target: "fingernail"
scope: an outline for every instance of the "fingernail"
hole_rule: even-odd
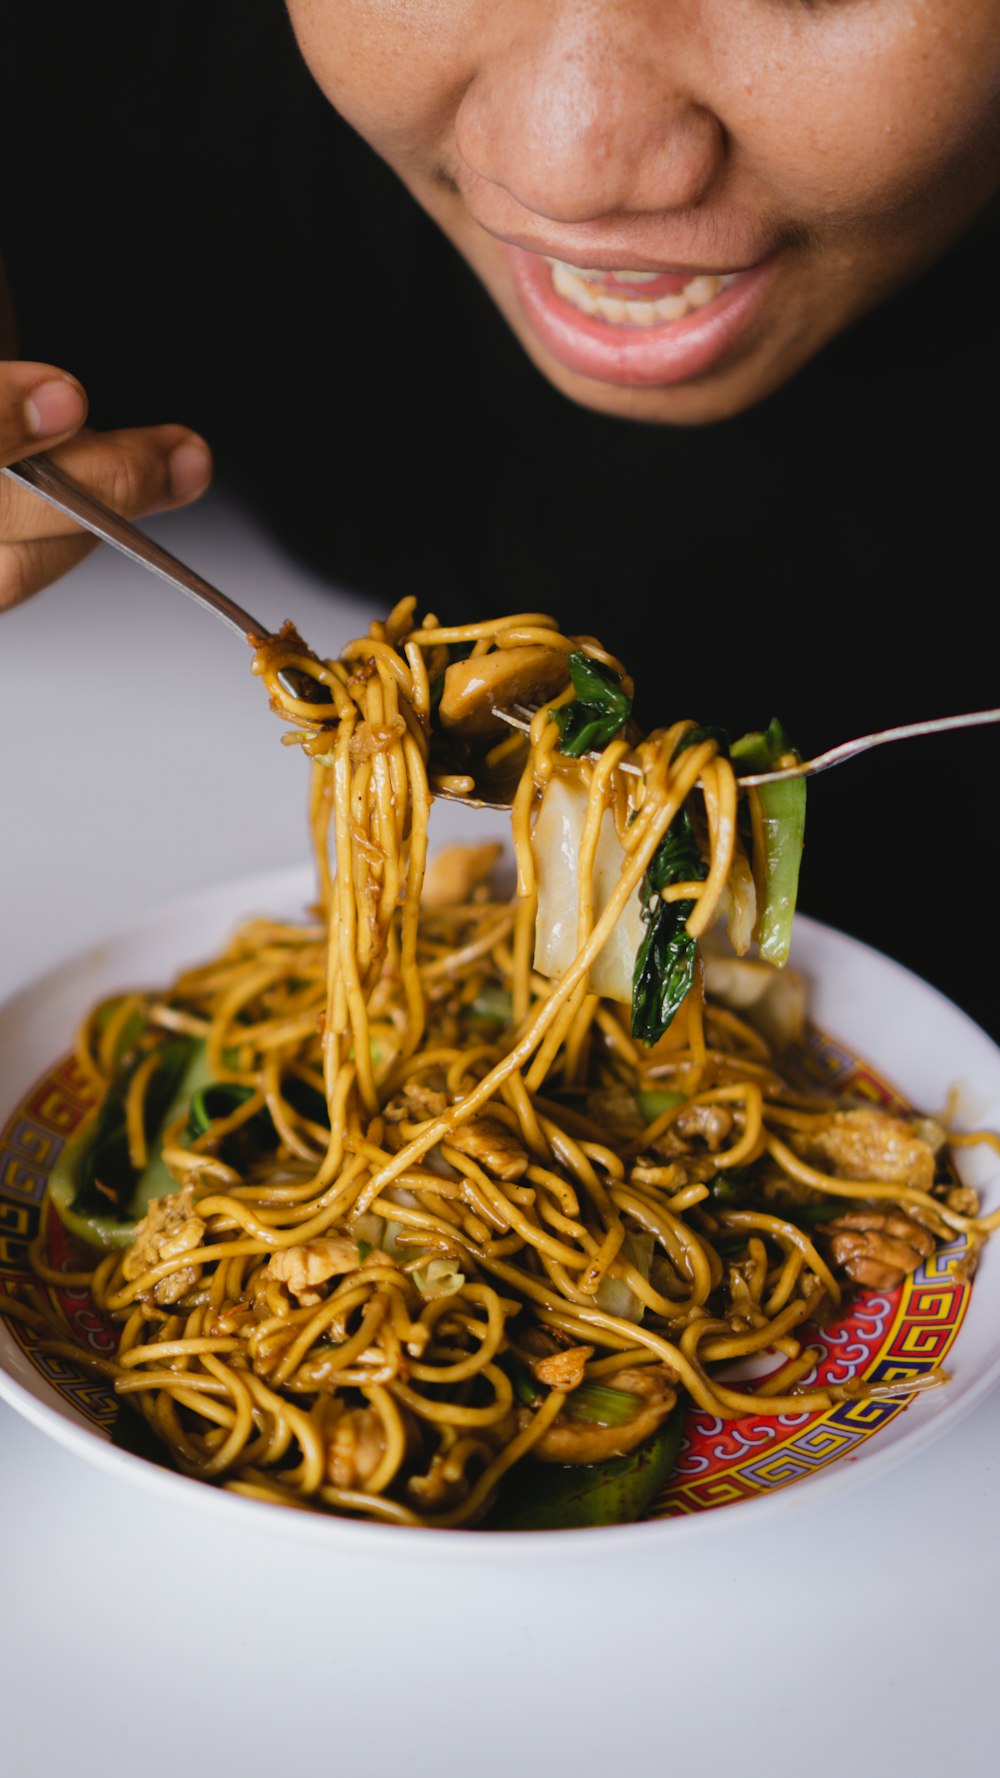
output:
[[[212,464],[211,455],[206,445],[200,441],[189,440],[175,447],[168,460],[168,469],[172,496],[177,499],[188,498],[203,490],[210,480]]]
[[[86,403],[81,391],[75,384],[65,379],[59,378],[44,382],[35,388],[25,402],[25,414],[28,426],[34,436],[43,438],[57,435],[74,429],[82,423],[86,414]]]

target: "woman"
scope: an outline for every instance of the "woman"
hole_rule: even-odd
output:
[[[196,496],[210,475],[205,443],[179,426],[134,429],[131,420],[179,412],[210,440],[224,472],[325,570],[387,600],[408,589],[439,609],[552,607],[567,627],[600,633],[638,672],[650,720],[684,711],[740,729],[779,711],[805,750],[893,721],[996,702],[992,650],[974,601],[978,562],[992,540],[995,200],[1000,183],[1000,3],[990,0],[592,0],[293,0],[288,11],[314,90],[271,3],[173,6],[168,20],[72,23],[52,45],[39,24],[19,19],[11,52],[29,69],[15,141],[32,141],[31,176],[11,196],[5,242],[27,352],[0,373],[0,445],[6,461],[41,447],[133,516]],[[803,905],[895,952],[992,1024],[992,992],[952,931],[947,884],[982,885],[975,868],[992,844],[992,812],[974,782],[998,747],[980,734],[855,766],[815,790]],[[63,571],[87,547],[29,498],[3,486],[0,602],[21,598]],[[40,224],[39,192],[72,169],[79,200]],[[373,147],[459,252],[459,261],[347,124]],[[110,434],[82,432],[84,384],[92,394]],[[36,124],[40,77],[49,127]]]

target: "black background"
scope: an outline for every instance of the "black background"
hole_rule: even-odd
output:
[[[995,540],[998,475],[997,235],[988,234],[956,250],[902,296],[854,328],[774,398],[733,422],[696,430],[639,427],[574,408],[532,368],[470,273],[385,168],[332,112],[305,72],[277,0],[178,0],[169,7],[22,8],[4,21],[6,84],[0,241],[18,306],[23,354],[62,364],[85,382],[97,426],[179,419],[205,432],[220,473],[308,564],[389,604],[406,592],[450,618],[530,608],[553,611],[568,631],[597,633],[635,671],[648,723],[689,715],[739,732],[779,714],[805,753],[877,726],[998,703]],[[814,782],[801,895],[803,909],[897,956],[1000,1035],[994,931],[998,734],[987,729],[879,754]]]

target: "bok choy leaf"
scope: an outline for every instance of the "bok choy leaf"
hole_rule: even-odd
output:
[[[619,678],[612,670],[577,649],[569,655],[568,664],[576,698],[550,712],[560,730],[560,751],[568,757],[579,758],[591,750],[603,748],[621,729],[631,714],[632,702],[622,688]]]

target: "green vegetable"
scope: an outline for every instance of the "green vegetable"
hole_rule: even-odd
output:
[[[252,1096],[252,1089],[239,1083],[231,1082],[209,1082],[194,1094],[190,1103],[188,1126],[188,1135],[193,1139],[204,1135],[213,1121],[228,1117]]]
[[[716,741],[718,752],[724,757],[728,757],[730,750],[730,739],[727,731],[719,727],[708,725],[697,726],[684,735],[675,748],[672,759],[676,760],[685,750],[709,740]]]
[[[835,1199],[822,1202],[787,1205],[771,1202],[766,1205],[769,1212],[797,1226],[811,1227],[833,1219],[844,1212],[844,1201]]]
[[[576,694],[575,699],[551,712],[561,732],[560,750],[567,757],[578,758],[592,750],[602,748],[619,732],[631,714],[632,702],[622,689],[619,677],[612,670],[580,651],[572,651],[568,660],[570,675]]]
[[[479,1024],[494,1026],[498,1025],[505,1026],[511,1023],[513,1012],[512,996],[510,990],[496,984],[487,984],[469,1004],[468,1011],[470,1018]]]
[[[568,1395],[564,1411],[569,1419],[581,1423],[609,1426],[625,1425],[643,1406],[643,1399],[633,1393],[595,1382],[584,1382]]]
[[[637,1092],[635,1096],[640,1113],[647,1124],[652,1123],[665,1112],[673,1109],[686,1101],[686,1094],[674,1091],[646,1089]]]
[[[686,922],[694,906],[690,899],[664,904],[658,892],[678,882],[704,880],[707,874],[686,807],[678,814],[657,850],[642,882],[643,919],[646,929],[637,954],[633,974],[632,1035],[651,1047],[668,1027],[693,983],[697,944],[686,931]]]
[[[282,1081],[282,1092],[287,1103],[302,1117],[326,1129],[330,1127],[329,1110],[325,1094],[297,1075],[290,1075]],[[373,1040],[370,1045],[370,1051],[373,1062],[377,1065],[381,1059],[381,1053],[378,1045]]]
[[[212,1150],[223,1163],[241,1172],[260,1156],[274,1150],[278,1143],[278,1134],[269,1111],[264,1107],[224,1136]],[[190,1141],[206,1134],[213,1122],[228,1118],[253,1096],[253,1089],[241,1082],[209,1082],[196,1092],[191,1099],[186,1135]]]
[[[643,1399],[631,1392],[595,1382],[584,1381],[568,1395],[563,1411],[567,1418],[583,1423],[617,1426],[625,1425],[643,1406]],[[519,1364],[514,1364],[512,1377],[514,1392],[518,1400],[525,1406],[533,1406],[545,1393],[531,1374]]]
[[[726,1209],[746,1208],[751,1204],[757,1184],[755,1170],[735,1168],[724,1172],[718,1173],[711,1182],[710,1189],[713,1205]]]
[[[135,1058],[113,1082],[97,1114],[63,1150],[50,1176],[49,1193],[62,1222],[78,1238],[103,1248],[121,1248],[129,1243],[151,1200],[177,1189],[177,1183],[163,1162],[158,1142],[161,1131],[186,1109],[192,1097],[208,1082],[203,1044],[180,1038],[165,1041],[159,1048],[159,1064],[148,1085],[146,1096],[146,1138],[151,1158],[140,1174],[131,1164],[125,1125],[125,1098],[135,1070],[146,1057]]]
[[[759,905],[757,938],[760,957],[777,966],[784,965],[788,956],[804,839],[806,795],[806,780],[802,777],[760,787],[757,791],[763,817],[763,856],[753,858]],[[773,718],[766,731],[747,734],[733,744],[731,753],[738,772],[749,774],[770,770],[783,755],[793,753],[796,760],[801,757],[789,744],[781,724]]]
[[[146,1017],[143,1011],[137,1008],[126,1020],[117,1037],[114,1053],[114,1060],[119,1063],[129,1052],[138,1041],[146,1027]],[[101,1005],[93,1022],[98,1033],[103,1034],[113,1015],[121,1005],[124,997],[119,995],[109,999]]]
[[[654,1502],[674,1469],[683,1424],[684,1406],[681,1400],[654,1434],[628,1455],[595,1465],[553,1465],[525,1460],[506,1479],[501,1498],[486,1521],[487,1528],[501,1530],[549,1530],[631,1522],[641,1517]]]

